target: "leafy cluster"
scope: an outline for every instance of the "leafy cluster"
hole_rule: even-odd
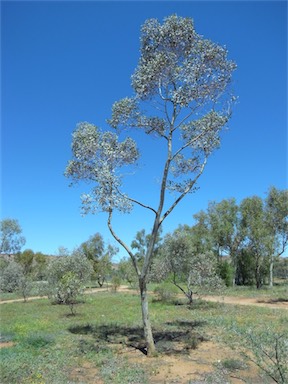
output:
[[[114,208],[124,211],[130,211],[131,205],[125,197],[119,193],[119,188],[121,184],[121,175],[119,171],[123,166],[135,163],[138,157],[138,151],[135,143],[131,138],[127,138],[120,143],[116,134],[108,131],[103,133],[94,125],[87,123],[79,123],[73,135],[72,146],[73,158],[69,163],[64,174],[75,182],[82,180],[96,183],[92,189],[90,194],[83,194],[82,199],[84,212],[95,211],[96,207],[101,207],[103,211],[108,212]]]
[[[178,17],[174,15],[166,18],[162,26],[157,19],[147,20],[142,27],[141,46],[141,58],[132,78],[132,85],[137,96],[143,100],[155,96],[159,91],[163,99],[168,100],[182,107],[187,106],[192,102],[202,104],[204,100],[217,101],[231,80],[231,74],[235,67],[235,63],[227,59],[227,51],[222,47],[204,38],[196,33],[191,19]]]
[[[0,221],[0,253],[4,253],[11,254],[18,252],[26,242],[25,238],[21,235],[22,231],[21,227],[17,220],[8,218]]]

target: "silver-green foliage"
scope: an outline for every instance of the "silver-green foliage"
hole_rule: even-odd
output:
[[[0,287],[1,291],[6,292],[14,292],[18,289],[20,277],[21,279],[23,275],[23,270],[19,264],[13,261],[9,261],[0,272]]]
[[[215,256],[212,252],[198,253],[192,237],[184,230],[181,227],[173,233],[166,235],[159,259],[155,264],[154,269],[158,277],[169,279],[177,288],[181,290],[188,299],[191,304],[193,300],[193,295],[196,291],[199,295],[203,290],[208,291],[219,291],[224,288],[223,280],[217,275],[217,261]]]
[[[236,335],[237,333],[239,345],[245,357],[256,364],[264,373],[276,383],[281,384],[288,384],[288,331],[286,330],[278,331],[272,327],[266,325],[264,329],[258,330],[250,328],[251,329],[242,329],[238,327],[233,328]]]
[[[92,273],[92,266],[90,262],[86,257],[82,257],[76,254],[77,255],[59,257],[51,262],[48,269],[48,296],[55,302],[61,304],[61,303],[69,305],[75,301],[77,297],[82,293],[86,285],[89,281]]]
[[[132,77],[132,85],[135,96],[115,102],[112,108],[112,117],[108,121],[112,128],[137,128],[161,138],[168,144],[167,173],[161,187],[185,194],[191,190],[195,183],[195,178],[201,174],[207,158],[214,149],[218,148],[220,141],[220,132],[229,120],[232,104],[235,99],[229,87],[233,71],[236,67],[235,63],[227,58],[228,54],[227,50],[196,33],[191,19],[178,17],[174,15],[165,19],[162,25],[155,19],[148,19],[142,28],[141,45],[141,54],[139,63]],[[95,211],[96,206],[107,212],[114,208],[126,211],[130,209],[132,201],[120,191],[122,177],[119,170],[124,166],[134,164],[139,156],[136,144],[129,136],[121,142],[117,135],[108,131],[103,132],[93,124],[85,122],[79,124],[73,135],[72,147],[73,157],[66,168],[66,175],[74,181],[83,180],[92,181],[96,184],[89,194],[82,195],[85,209]],[[149,112],[145,105],[149,104]]]
[[[7,218],[0,221],[0,253],[4,253],[13,254],[19,251],[26,241],[22,235],[22,230],[20,225],[18,221],[14,219]]]
[[[32,281],[31,277],[26,274],[23,266],[16,262],[11,259],[0,271],[0,290],[4,292],[19,292],[23,297],[25,302],[27,298],[32,289]]]

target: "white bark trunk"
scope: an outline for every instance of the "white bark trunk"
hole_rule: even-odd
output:
[[[139,279],[139,282],[141,301],[142,316],[144,332],[146,342],[147,352],[147,356],[151,356],[155,355],[156,350],[153,336],[152,331],[150,319],[149,315],[148,304],[147,288],[146,281],[144,280]]]

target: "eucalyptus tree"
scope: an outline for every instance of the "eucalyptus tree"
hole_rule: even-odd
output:
[[[232,74],[236,67],[235,63],[228,59],[228,50],[196,33],[192,20],[174,15],[166,18],[162,24],[157,19],[148,19],[142,27],[140,41],[141,45],[139,62],[132,77],[133,96],[124,98],[114,103],[112,107],[112,115],[107,123],[118,132],[102,131],[91,123],[80,123],[73,135],[72,146],[73,157],[66,169],[66,175],[74,181],[85,180],[94,183],[90,193],[83,195],[84,212],[96,212],[98,207],[108,214],[108,225],[112,235],[127,252],[131,258],[138,277],[141,300],[143,325],[148,355],[154,354],[155,348],[148,308],[147,281],[155,244],[161,225],[188,193],[192,192],[207,163],[209,156],[220,144],[220,133],[227,124],[231,115],[231,106],[235,100],[231,88]],[[164,162],[159,187],[158,201],[153,205],[123,191],[123,166],[131,167],[139,159],[139,151],[135,141],[129,135],[129,129],[135,129],[159,140],[159,162]],[[115,211],[130,212],[134,204],[153,214],[151,235],[141,268],[133,251],[121,238],[113,226],[113,215]],[[170,200],[166,198],[168,191],[172,192]],[[155,179],[151,168],[151,181]],[[124,135],[123,140],[117,135]]]
[[[238,249],[243,239],[241,232],[239,210],[236,200],[233,198],[231,199],[225,199],[218,203],[214,202],[210,202],[208,208],[209,224],[210,222],[211,233],[216,250],[218,259],[222,252],[230,254],[231,258],[234,260]]]
[[[190,234],[192,238],[193,236],[193,242],[194,246],[199,254],[201,253],[210,252],[213,248],[213,244],[209,219],[208,213],[202,210],[201,211],[193,215],[194,221],[195,219],[195,223],[190,229]]]
[[[245,251],[250,255],[252,262],[251,268],[254,270],[254,276],[257,288],[260,288],[263,283],[264,276],[267,271],[268,262],[273,246],[274,239],[267,225],[266,220],[265,208],[263,200],[257,196],[244,198],[240,205],[241,219],[241,224],[244,236],[244,243]]]
[[[22,248],[26,241],[22,235],[22,229],[18,221],[19,220],[7,218],[0,221],[0,253],[6,253],[10,255],[19,252],[21,248]]]
[[[274,261],[282,255],[285,251],[288,245],[288,190],[279,190],[274,187],[271,187],[268,193],[267,197],[265,201],[266,219],[266,224],[271,232],[274,240],[272,244],[272,248],[270,256],[269,269],[269,284],[271,288],[273,285],[273,273]]]

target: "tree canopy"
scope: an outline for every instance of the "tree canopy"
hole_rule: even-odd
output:
[[[22,229],[17,219],[13,219],[8,218],[4,219],[0,222],[0,253],[14,254],[19,251],[26,242],[25,238],[21,235],[22,233]]]

